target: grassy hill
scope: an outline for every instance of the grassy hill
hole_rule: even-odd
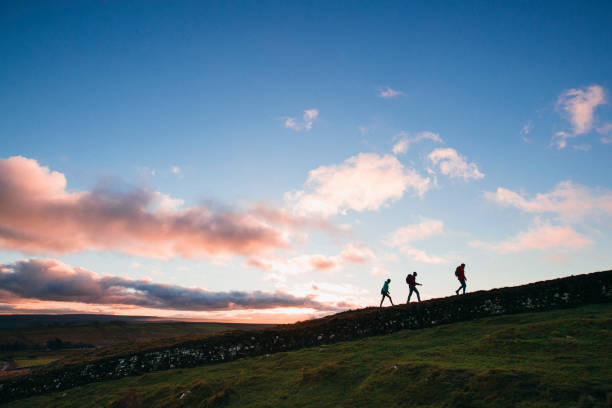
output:
[[[200,407],[212,406],[243,407],[469,407],[610,407],[612,403],[612,304],[602,304],[562,310],[492,317],[417,330],[406,330],[383,336],[373,337],[195,368],[170,370],[87,385],[51,394],[16,401],[4,406],[19,407]]]

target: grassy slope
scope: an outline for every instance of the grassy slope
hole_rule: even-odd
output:
[[[557,311],[496,317],[376,337],[197,368],[172,370],[88,385],[58,393],[17,401],[9,405],[16,407],[71,407],[94,406],[134,407],[217,406],[254,407],[359,407],[363,406],[452,407],[603,407],[612,404],[612,304]],[[182,400],[178,396],[189,391]]]

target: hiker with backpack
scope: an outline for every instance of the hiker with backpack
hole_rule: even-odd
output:
[[[407,274],[406,281],[409,286],[409,294],[407,300],[408,304],[413,293],[414,292],[416,292],[417,298],[419,303],[421,301],[419,292],[416,287],[417,285],[422,286],[421,284],[416,282],[417,271],[416,273],[416,271],[411,274]]]
[[[389,284],[391,281],[391,279],[390,278],[385,281],[383,286],[381,290],[382,297],[379,308],[380,307],[382,307],[382,304],[386,296],[387,297],[388,297],[391,302],[392,306],[394,305],[390,295],[389,288]]]
[[[455,275],[458,279],[462,285],[456,290],[456,294],[459,295],[459,291],[463,288],[463,294],[465,294],[466,288],[466,282],[467,278],[465,276],[465,265],[463,262],[461,265],[457,267],[455,271]]]

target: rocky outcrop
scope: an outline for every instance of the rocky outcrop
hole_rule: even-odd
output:
[[[320,319],[254,331],[234,331],[185,342],[169,347],[148,350],[133,354],[99,360],[89,363],[67,365],[52,369],[42,369],[25,376],[0,383],[0,400],[4,402],[47,392],[57,391],[93,382],[120,378],[155,371],[230,361],[246,357],[262,355],[371,336],[386,334],[405,329],[418,329],[490,316],[565,308],[612,301],[612,270],[534,283],[521,286],[497,289],[385,308],[369,308],[341,313]]]

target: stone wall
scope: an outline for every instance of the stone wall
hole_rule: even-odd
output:
[[[153,349],[134,354],[104,359],[86,364],[75,364],[52,369],[42,369],[25,376],[0,383],[0,401],[7,401],[48,392],[57,391],[93,382],[114,379],[156,371],[230,361],[246,357],[262,355],[371,336],[386,334],[405,329],[416,329],[496,315],[565,308],[595,303],[612,302],[612,270],[518,286],[471,293],[463,295],[383,308],[374,307],[341,313],[320,319],[254,331],[234,331],[182,343],[161,349]]]

